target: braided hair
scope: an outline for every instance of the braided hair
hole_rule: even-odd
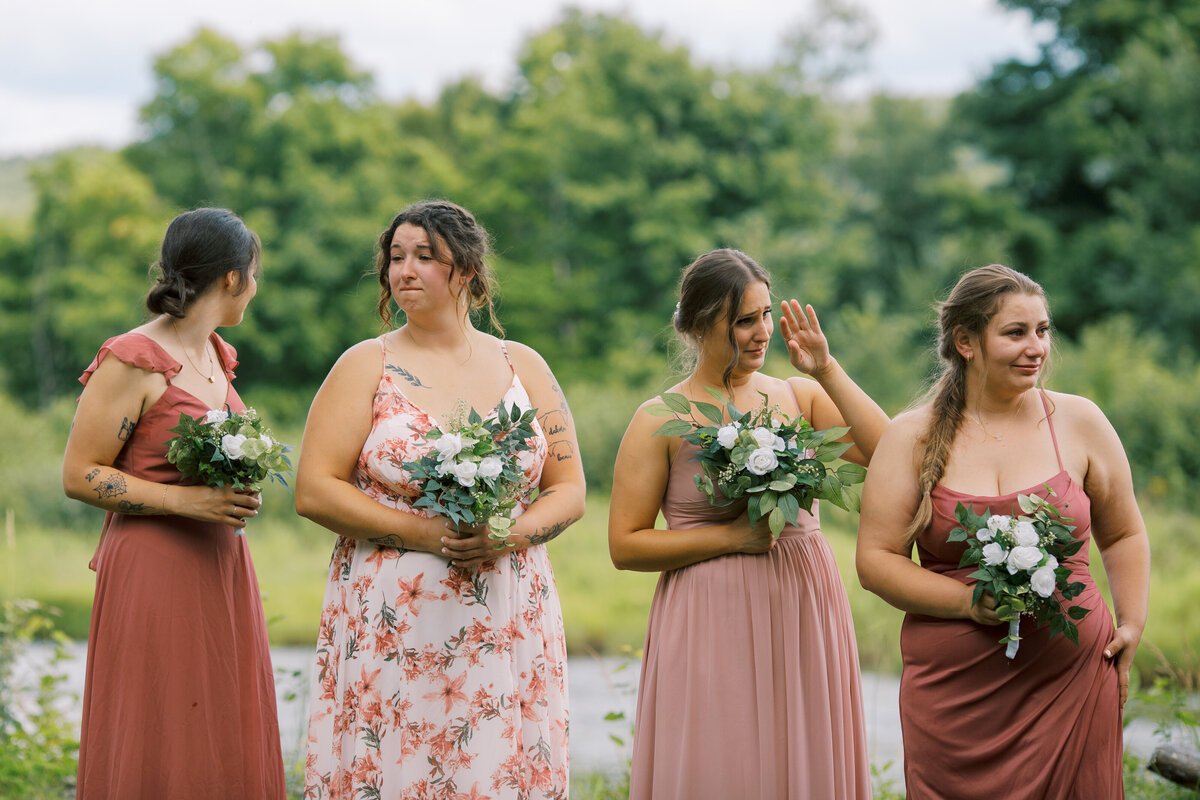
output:
[[[1004,297],[1015,292],[1045,298],[1042,287],[1026,275],[1005,266],[994,264],[969,271],[960,278],[945,301],[938,306],[938,336],[937,353],[940,365],[939,375],[926,397],[930,407],[930,422],[923,438],[923,450],[918,471],[918,481],[922,494],[920,502],[906,533],[910,542],[932,522],[932,501],[930,493],[944,475],[952,444],[963,419],[966,400],[966,381],[968,362],[955,346],[955,337],[964,332],[982,340],[988,325],[998,310]]]

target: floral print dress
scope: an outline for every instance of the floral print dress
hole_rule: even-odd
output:
[[[544,544],[505,554],[474,572],[450,567],[445,557],[339,537],[333,552],[323,605],[312,684],[304,797],[322,799],[404,798],[408,800],[536,800],[568,797],[568,720],[565,642],[560,607],[550,562]],[[433,445],[425,436],[437,423],[403,394],[389,370],[384,350],[385,367],[373,403],[373,423],[353,477],[359,489],[379,503],[423,517],[429,512],[411,506],[419,491],[401,465],[429,453]],[[548,446],[536,420],[534,449],[519,454],[529,487],[516,515],[528,508],[528,491],[538,485]],[[502,402],[530,408],[530,400],[515,372]]]

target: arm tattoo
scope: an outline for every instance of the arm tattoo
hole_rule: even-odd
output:
[[[396,548],[402,552],[408,551],[402,538],[394,534],[387,535],[368,539],[368,541],[379,546]]]
[[[100,468],[95,468],[88,473],[85,477],[85,480],[90,483],[100,472]]]
[[[419,378],[408,371],[396,365],[388,364],[386,369],[397,374],[414,387],[421,388],[430,388],[428,385],[423,383]]]
[[[528,539],[531,546],[544,544],[554,539],[575,521],[572,517],[567,519],[539,529],[536,533],[529,536]]]
[[[119,441],[127,441],[132,434],[135,424],[126,417],[124,417],[122,421],[118,437]]]
[[[124,478],[120,473],[114,472],[100,480],[98,484],[92,488],[97,494],[99,499],[104,499],[125,494],[127,490],[127,486]]]
[[[120,513],[127,514],[143,514],[148,512],[144,503],[134,503],[124,500],[120,500],[117,509]]]
[[[572,459],[575,454],[575,446],[568,434],[569,429],[570,411],[564,394],[551,373],[547,372],[551,385],[552,391],[557,395],[559,402],[558,410],[549,410],[538,419],[546,436],[548,444],[548,456],[559,462]]]

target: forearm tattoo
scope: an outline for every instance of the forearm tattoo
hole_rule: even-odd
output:
[[[90,483],[100,472],[100,468],[95,468],[85,475],[85,480]]]
[[[531,546],[544,544],[554,539],[559,535],[576,520],[572,518],[567,519],[539,529],[536,533],[529,536],[528,539]]]
[[[421,388],[430,388],[428,385],[423,383],[419,378],[408,371],[398,366],[389,364],[385,368],[397,374],[407,382],[414,387]]]
[[[407,552],[407,549],[402,538],[394,534],[387,535],[368,539],[368,541],[376,545],[395,548],[403,552]]]
[[[121,423],[120,429],[118,433],[118,439],[121,441],[127,441],[131,436],[135,426],[135,423],[131,422],[127,417],[124,417]]]
[[[127,485],[123,476],[117,472],[112,472],[106,476],[102,477],[93,489],[97,494],[99,499],[104,499],[119,496],[125,494],[127,490]]]
[[[134,503],[124,500],[118,502],[117,510],[121,513],[126,514],[144,514],[149,513],[144,503]]]

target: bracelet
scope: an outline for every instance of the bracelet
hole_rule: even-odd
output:
[[[162,499],[161,504],[163,515],[167,515],[166,499],[169,485],[164,484]]]

